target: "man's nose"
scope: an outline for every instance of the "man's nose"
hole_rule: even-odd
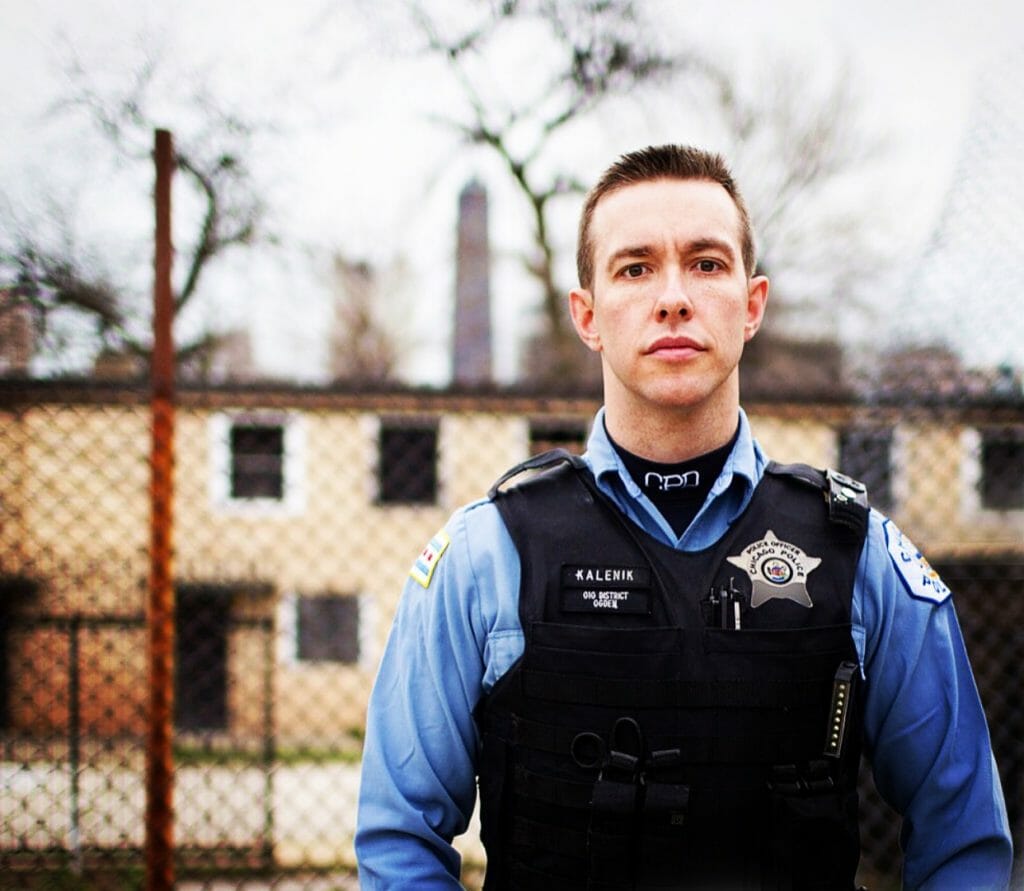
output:
[[[693,315],[693,306],[687,290],[683,283],[677,279],[673,279],[667,282],[660,295],[655,308],[656,315],[660,321],[664,321],[677,317],[685,319]]]

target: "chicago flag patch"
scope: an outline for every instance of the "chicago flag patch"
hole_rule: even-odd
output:
[[[891,520],[886,519],[884,524],[887,546],[892,562],[910,594],[915,597],[941,603],[952,593],[924,556]]]
[[[433,574],[442,556],[450,544],[450,538],[445,531],[441,530],[430,540],[420,553],[410,570],[409,576],[425,588],[429,586]]]

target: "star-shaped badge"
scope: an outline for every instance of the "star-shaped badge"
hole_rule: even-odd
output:
[[[808,574],[820,565],[822,559],[809,556],[796,545],[778,539],[772,530],[768,530],[764,539],[750,544],[738,555],[728,557],[726,561],[746,572],[752,583],[751,607],[755,609],[771,599],[788,599],[804,607],[811,608],[813,603],[807,591],[806,583]]]

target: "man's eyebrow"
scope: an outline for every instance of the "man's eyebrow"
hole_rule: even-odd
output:
[[[655,252],[653,248],[647,245],[638,245],[634,246],[627,246],[619,249],[610,255],[607,261],[606,266],[610,272],[620,262],[626,259],[643,258],[652,256]]]
[[[730,241],[712,237],[704,237],[685,242],[681,247],[681,253],[688,255],[710,250],[724,254],[732,262],[736,262],[738,255],[736,250]],[[643,244],[625,246],[612,253],[607,260],[606,267],[609,272],[613,272],[616,265],[624,260],[645,258],[653,256],[658,252],[653,246]]]
[[[716,250],[728,256],[730,260],[735,261],[737,255],[736,251],[731,243],[725,240],[714,238],[701,238],[687,243],[685,249],[685,253],[696,253],[707,250]]]

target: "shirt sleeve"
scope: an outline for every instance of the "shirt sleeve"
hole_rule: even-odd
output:
[[[1013,859],[1004,800],[992,753],[988,730],[950,594],[928,565],[891,522],[872,512],[869,533],[858,571],[859,599],[865,636],[865,743],[879,792],[903,817],[901,841],[904,851],[903,885],[907,889],[1006,889]]]
[[[458,511],[429,546],[406,581],[369,703],[363,759],[355,846],[363,891],[378,889],[459,889],[460,857],[451,840],[466,830],[475,802],[475,763],[479,742],[472,712],[481,696],[487,631],[492,621],[484,616],[467,535],[467,517],[475,512],[494,524],[497,514],[492,505]]]

